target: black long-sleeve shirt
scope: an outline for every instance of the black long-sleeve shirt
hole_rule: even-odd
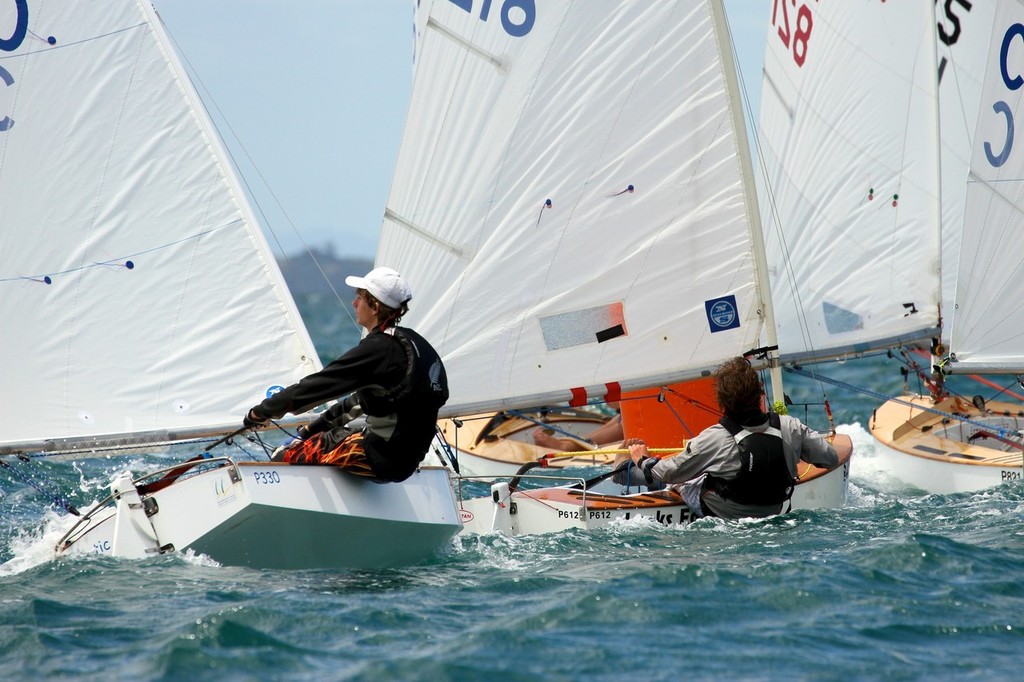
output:
[[[354,347],[319,371],[305,377],[298,382],[269,397],[252,409],[258,417],[278,419],[288,413],[300,414],[318,405],[372,385],[388,387],[397,385],[404,377],[408,368],[407,356],[400,342],[391,335],[374,330]]]
[[[319,371],[267,398],[252,409],[257,416],[265,418],[279,418],[288,413],[299,414],[327,401],[358,392],[364,413],[370,417],[394,417],[394,429],[388,433],[378,433],[372,425],[363,432],[363,445],[374,473],[381,479],[400,481],[411,475],[423,458],[435,433],[439,403],[434,396],[414,391],[396,403],[380,400],[370,388],[378,387],[386,391],[397,387],[410,371],[410,359],[403,342],[393,334],[405,333],[405,337],[415,348],[415,357],[436,359],[438,388],[447,398],[447,383],[440,360],[427,342],[410,330],[402,329],[392,333],[375,330],[366,336],[359,344]]]

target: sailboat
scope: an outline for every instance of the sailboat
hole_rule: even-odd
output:
[[[455,451],[460,473],[468,475],[514,475],[524,465],[540,461],[549,468],[565,468],[611,464],[614,457],[593,441],[592,435],[607,424],[611,417],[594,409],[554,406],[530,410],[500,411],[439,420],[440,436]],[[565,447],[553,448],[537,442],[534,435],[538,429]]]
[[[1014,125],[1024,113],[1015,75],[1021,73],[1021,26],[1024,16],[1020,2],[976,4],[959,27],[963,31],[949,60],[959,76],[950,86],[950,98],[963,104],[941,110],[952,114],[950,139],[961,142],[957,158],[943,154],[944,174],[952,167],[960,184],[955,196],[962,202],[961,210],[945,217],[944,228],[958,235],[949,272],[955,273],[955,286],[943,286],[944,298],[953,301],[947,353],[944,348],[934,360],[937,376],[929,395],[907,395],[885,402],[873,415],[869,427],[881,446],[880,453],[890,471],[909,484],[932,494],[975,491],[1022,479],[1024,400],[986,400],[980,395],[968,399],[949,391],[945,375],[968,375],[991,385],[985,374],[1024,374],[1020,338],[1024,323],[1018,304],[1023,279],[1011,226],[1020,224],[1024,200],[1021,181],[1024,159],[1014,140]],[[958,116],[962,110],[969,123],[966,127]],[[1014,392],[1001,390],[1008,397]]]
[[[270,393],[320,368],[320,362],[220,139],[151,5],[144,0],[119,0],[65,4],[20,0],[0,6],[0,253],[0,315],[8,326],[0,339],[0,365],[5,389],[0,400],[0,454],[23,458],[114,456],[190,439],[212,439],[236,432],[247,409]],[[288,568],[392,565],[423,560],[447,546],[461,527],[447,470],[427,467],[402,484],[382,485],[354,480],[332,467],[304,467],[240,461],[214,453],[138,476],[126,471],[114,477],[109,496],[87,511],[57,547],[58,554],[89,553],[131,558],[194,550],[224,564]]]
[[[460,473],[470,475],[513,475],[526,464],[535,463],[554,469],[608,465],[621,451],[625,431],[662,451],[682,450],[688,439],[719,420],[723,414],[717,405],[713,378],[703,378],[666,386],[629,392],[607,404],[588,405],[583,407],[554,406],[528,410],[509,410],[438,421],[441,435],[457,453]],[[537,439],[538,430],[548,435],[547,439]]]
[[[902,345],[926,344],[937,335],[940,321],[937,269],[941,212],[935,53],[931,3],[802,3],[799,9],[776,2],[768,30],[757,141],[765,176],[761,208],[782,361],[790,365],[849,358]]]
[[[441,352],[449,372],[452,396],[441,417],[560,404],[581,406],[592,400],[616,400],[626,392],[705,377],[728,358],[752,352],[760,366],[773,365],[775,332],[753,177],[722,2],[702,0],[627,4],[609,1],[563,2],[508,1],[500,7],[468,2],[424,2],[417,17],[416,63],[412,98],[379,243],[377,263],[393,266],[418,285],[421,305],[406,319]],[[586,487],[545,487],[539,493],[498,481],[489,496],[460,501],[467,529],[522,534],[598,525],[637,515],[679,523],[688,514],[681,498],[670,493],[598,496]],[[845,501],[851,443],[846,435],[835,436],[843,462],[833,471],[801,472],[807,506],[835,506]]]

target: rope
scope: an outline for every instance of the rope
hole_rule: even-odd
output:
[[[574,458],[582,456],[627,454],[631,451],[627,448],[609,448],[605,449],[575,451],[571,453],[567,452],[557,455],[548,457],[548,460],[564,458]],[[684,447],[677,447],[673,448],[648,448],[648,452],[657,454],[672,453],[677,453],[682,451]]]
[[[6,460],[0,458],[0,465],[7,469],[12,477],[32,487],[45,496],[50,497],[53,503],[57,506],[76,516],[81,516],[80,512],[65,498],[58,493],[51,493],[38,483],[29,475],[13,468]]]
[[[946,411],[915,404],[898,398],[857,386],[812,372],[788,366],[783,368],[788,372],[834,385],[847,390],[876,398],[884,402],[892,402],[944,417],[953,419],[985,429],[993,430],[993,425],[973,420],[969,418]],[[999,427],[995,429],[1001,436],[1023,436],[1022,432]]]
[[[676,420],[686,433],[687,437],[692,438],[694,434],[670,402],[664,398],[665,394],[665,388],[661,388],[658,399],[659,403],[663,404],[669,408]],[[700,404],[679,393],[674,391],[670,391],[675,395],[688,400],[694,404]]]
[[[803,477],[810,473],[814,467],[810,464],[805,462],[798,462],[797,467],[798,470],[796,479],[798,482],[803,479]],[[804,464],[805,466],[803,473],[799,473],[800,464]]]
[[[562,429],[552,423],[541,421],[538,419],[516,410],[505,410],[506,413],[550,430],[563,436],[593,444],[592,440],[578,435],[569,431]]]
[[[452,446],[448,443],[440,426],[435,426],[435,440],[441,444],[441,449],[446,456],[452,468],[456,474],[461,474],[456,452],[457,448],[453,450]],[[440,454],[435,446],[435,453],[443,465],[444,461],[440,458]],[[456,437],[459,431],[456,430]]]

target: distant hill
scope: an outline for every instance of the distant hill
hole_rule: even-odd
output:
[[[356,257],[338,257],[331,247],[323,249],[312,248],[309,252],[278,258],[278,263],[288,287],[294,295],[304,295],[331,292],[331,284],[343,298],[348,296],[351,292],[344,283],[346,277],[352,275],[364,275],[374,266],[371,259]]]

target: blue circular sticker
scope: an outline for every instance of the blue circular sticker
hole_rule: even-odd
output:
[[[711,318],[716,325],[720,327],[728,327],[733,324],[736,318],[736,310],[728,301],[720,300],[713,305],[710,312]]]

